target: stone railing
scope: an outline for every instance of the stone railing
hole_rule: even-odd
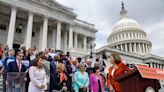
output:
[[[72,52],[78,53],[86,55],[88,55],[90,51],[86,49],[87,50],[80,48],[72,48],[71,51]]]

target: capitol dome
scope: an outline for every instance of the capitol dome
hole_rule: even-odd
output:
[[[127,12],[124,7],[124,5],[122,2],[122,8],[120,13],[121,17],[119,21],[115,24],[112,30],[112,32],[108,38],[108,40],[107,40],[109,44],[108,44],[110,48],[117,49],[122,51],[134,53],[141,54],[147,54],[151,53],[151,49],[152,43],[147,39],[147,35],[146,32],[144,32],[142,28],[139,23],[138,23],[134,20],[127,17]]]

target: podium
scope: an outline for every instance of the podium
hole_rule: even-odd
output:
[[[24,77],[25,73],[23,72],[18,73],[20,72],[8,72],[7,75],[7,80],[8,84],[6,92],[25,92],[25,84]]]
[[[160,89],[160,85],[158,80],[157,79],[153,79],[143,78],[140,73],[138,69],[136,68],[134,68],[134,69],[120,76],[115,78],[115,81],[119,82],[121,85],[121,92],[159,92],[158,90]]]

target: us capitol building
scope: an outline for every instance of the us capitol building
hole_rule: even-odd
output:
[[[43,50],[48,47],[49,48],[53,48],[58,50],[62,50],[65,52],[70,51],[73,57],[80,57],[84,56],[89,55],[89,48],[86,46],[95,40],[95,35],[97,31],[94,25],[81,20],[77,19],[77,15],[73,11],[73,9],[62,5],[54,0],[0,0],[0,44],[8,45],[10,49],[11,48],[19,48],[21,44],[25,44],[27,48],[34,47],[39,48],[37,49]],[[108,57],[113,52],[119,53],[124,61],[128,64],[134,64],[139,63],[146,64],[151,67],[162,69],[164,69],[164,58],[150,53],[151,51],[152,43],[148,40],[147,35],[139,24],[135,20],[131,19],[127,16],[127,12],[124,7],[122,4],[121,16],[120,20],[114,25],[112,32],[108,38],[108,45],[107,45],[95,50],[95,56],[99,57],[104,52]],[[161,84],[164,85],[164,81],[160,81]],[[106,65],[110,66],[109,64]]]
[[[25,44],[27,48],[34,47],[38,48],[39,50],[43,50],[46,48],[52,48],[66,52],[69,51],[71,52],[72,56],[77,57],[84,56],[88,54],[89,53],[87,45],[91,42],[95,40],[95,35],[97,31],[94,25],[81,20],[77,19],[77,15],[73,12],[73,9],[60,4],[55,0],[0,0],[0,44],[7,45],[11,48],[19,48],[21,44]]]
[[[123,60],[126,64],[146,64],[150,67],[152,67],[162,69],[164,70],[164,58],[153,54],[151,52],[152,43],[151,42],[148,38],[146,33],[140,25],[139,23],[132,19],[127,16],[127,10],[125,10],[124,5],[122,2],[122,8],[120,13],[121,17],[117,23],[114,26],[111,33],[107,39],[108,43],[106,46],[101,47],[95,51],[97,57],[100,57],[100,55],[104,54],[108,56],[110,56],[111,53],[115,52],[119,53]],[[164,88],[164,81],[161,80],[160,82],[163,86]],[[107,64],[109,68],[109,66],[111,65]]]

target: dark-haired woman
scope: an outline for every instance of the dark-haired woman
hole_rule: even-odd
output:
[[[31,80],[29,86],[28,92],[44,92],[44,88],[45,89],[47,85],[46,84],[46,73],[43,67],[43,61],[42,57],[38,56],[33,64],[33,66],[31,66],[29,71],[30,79]]]
[[[110,62],[112,65],[113,66],[109,68],[108,77],[108,85],[110,92],[120,92],[121,88],[120,89],[120,84],[114,80],[114,78],[119,76],[130,70],[123,62],[122,64],[122,60],[118,53],[115,53],[111,54],[110,58]]]
[[[91,92],[104,92],[103,78],[102,77],[100,74],[100,67],[95,66],[93,70],[94,73],[90,75],[90,88]]]

